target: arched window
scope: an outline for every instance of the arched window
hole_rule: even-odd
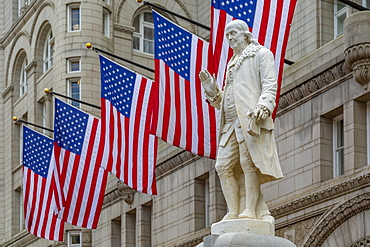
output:
[[[154,30],[153,17],[151,12],[142,12],[134,18],[133,25],[135,29],[134,33],[133,34],[133,49],[145,53],[154,54]]]
[[[46,72],[53,64],[53,35],[51,30],[50,30],[46,37],[44,45],[43,60],[43,72]]]
[[[20,75],[20,96],[23,96],[26,92],[28,88],[27,74],[26,69],[27,65],[27,61],[26,57],[23,61],[21,68]]]

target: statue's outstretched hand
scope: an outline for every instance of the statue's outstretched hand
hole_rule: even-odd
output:
[[[265,120],[266,118],[270,116],[270,112],[266,106],[261,105],[257,105],[253,112],[254,116],[255,117],[257,122],[259,122]]]
[[[204,69],[199,73],[199,77],[201,81],[203,87],[206,92],[210,97],[214,97],[218,92],[217,93],[216,79],[214,74],[213,76],[207,71],[209,70]]]

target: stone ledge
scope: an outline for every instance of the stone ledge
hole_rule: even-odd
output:
[[[230,233],[245,232],[258,234],[269,235],[274,236],[274,225],[271,223],[267,221],[251,219],[237,219],[233,220],[226,220],[222,221],[212,224],[211,230],[211,234],[214,235],[221,235],[226,233]]]

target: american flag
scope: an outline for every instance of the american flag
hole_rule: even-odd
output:
[[[218,84],[221,85],[224,79],[227,62],[232,55],[232,51],[229,47],[224,33],[225,27],[229,22],[235,19],[239,19],[245,21],[248,25],[254,37],[259,43],[272,51],[275,56],[275,68],[277,73],[278,83],[278,87],[276,101],[278,103],[283,72],[284,59],[289,33],[295,7],[297,0],[212,0],[211,7],[211,30],[210,45],[214,55],[210,57],[210,65],[209,69],[212,74],[216,73]]]
[[[99,147],[100,135],[100,120],[58,99],[55,99],[54,134],[54,149],[56,166],[59,176],[56,176],[56,185],[60,184],[60,189],[64,197],[63,206],[58,215],[59,218],[73,225],[88,228],[96,228],[97,226],[101,211],[103,199],[106,187],[108,172],[98,166],[97,155]]]
[[[23,193],[25,225],[26,229],[35,236],[56,241],[63,241],[64,222],[56,216],[57,210],[60,206],[60,197],[56,193],[55,187],[54,172],[55,164],[52,160],[53,146],[53,141],[52,139],[32,130],[25,126],[23,126]]]
[[[209,44],[186,30],[153,11],[155,39],[155,80],[157,84],[158,96],[156,109],[157,113],[154,114],[153,127],[153,132],[163,140],[175,146],[180,147],[194,154],[206,157],[215,158],[217,147],[217,125],[215,109],[206,103],[205,98],[199,77],[199,72],[207,67],[207,57]]]
[[[157,138],[150,134],[150,128],[152,116],[151,94],[153,81],[133,72],[109,59],[100,55],[101,79],[102,92],[101,105],[102,132],[101,151],[100,155],[106,162],[101,165],[107,170],[111,172],[119,179],[132,188],[140,192],[154,195],[157,194],[155,171],[157,151]]]

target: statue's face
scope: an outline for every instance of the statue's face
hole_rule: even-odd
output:
[[[225,35],[228,41],[229,45],[233,50],[237,49],[241,49],[245,47],[247,44],[247,38],[246,38],[244,33],[236,27],[233,25],[229,25],[231,26],[227,26]]]

